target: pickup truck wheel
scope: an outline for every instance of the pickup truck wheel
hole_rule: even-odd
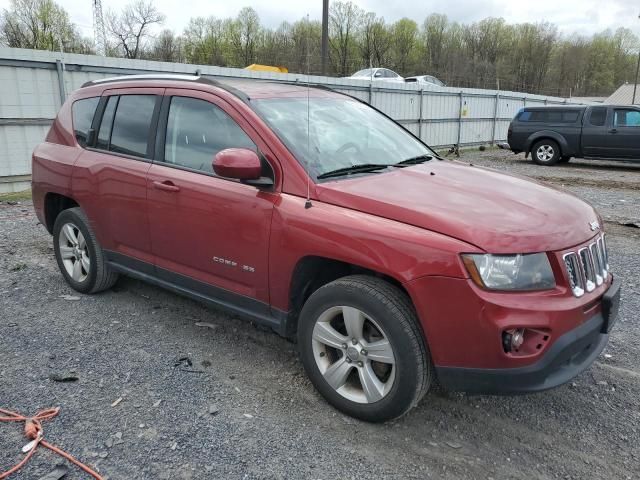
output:
[[[534,144],[531,150],[534,162],[540,165],[544,165],[549,166],[557,164],[560,161],[561,155],[560,147],[556,141],[544,139]]]
[[[402,416],[418,403],[430,386],[433,366],[412,305],[404,292],[385,281],[374,277],[358,275],[339,279],[320,288],[311,295],[302,309],[298,331],[298,340],[302,362],[311,381],[328,402],[348,415],[367,421],[380,422]]]
[[[78,207],[65,210],[58,215],[54,224],[53,232],[55,256],[60,270],[68,284],[77,291],[83,293],[95,293],[109,288],[114,285],[119,275],[111,270],[83,211]]]

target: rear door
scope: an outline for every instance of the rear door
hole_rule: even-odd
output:
[[[261,155],[267,147],[243,117],[225,101],[210,93],[192,90],[168,89],[163,105],[158,135],[156,160],[149,170],[147,187],[152,248],[159,276],[168,281],[231,303],[238,303],[239,295],[245,297],[244,304],[247,309],[264,309],[259,313],[266,314],[268,307],[268,256],[271,222],[274,206],[280,196],[275,189],[268,191],[230,179],[217,177],[211,168],[215,153],[227,148],[249,148]],[[265,163],[266,175],[270,167]]]
[[[76,162],[73,180],[74,192],[94,228],[101,244],[111,258],[123,264],[130,264],[138,260],[135,264],[140,270],[145,264],[148,271],[153,271],[153,256],[151,252],[147,206],[146,176],[151,164],[155,142],[154,134],[164,88],[128,88],[105,91],[94,119],[93,127],[96,133],[94,140]]]
[[[613,108],[612,128],[610,130],[609,143],[611,147],[612,156],[619,158],[640,159],[640,110],[632,108]]]
[[[611,121],[607,107],[601,106],[590,107],[584,115],[581,139],[582,151],[583,155],[589,157],[602,157],[613,156],[611,151],[609,127],[607,127]]]

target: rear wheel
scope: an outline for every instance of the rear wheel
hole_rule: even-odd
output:
[[[332,405],[351,416],[367,421],[380,422],[401,416],[415,406],[429,388],[432,374],[432,364],[414,310],[406,294],[394,286],[378,278],[358,275],[342,278],[322,287],[312,294],[303,307],[298,332],[301,359],[309,377],[316,388]]]
[[[533,160],[536,164],[549,166],[557,164],[560,160],[561,156],[560,148],[557,142],[548,139],[544,139],[534,144],[531,151]]]
[[[114,285],[118,278],[117,274],[110,269],[102,250],[89,224],[87,217],[81,209],[77,207],[62,211],[56,219],[53,230],[54,248],[56,259],[61,272],[69,285],[76,290],[82,293],[95,293],[109,288]]]

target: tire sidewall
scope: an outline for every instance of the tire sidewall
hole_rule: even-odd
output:
[[[56,219],[53,230],[53,239],[55,256],[60,270],[67,283],[75,290],[81,293],[90,293],[96,283],[97,271],[97,264],[96,249],[87,226],[85,220],[72,209],[68,210],[64,210]],[[85,239],[91,264],[89,273],[87,277],[84,281],[80,282],[75,281],[67,272],[61,257],[59,243],[59,237],[63,226],[68,223],[73,223],[82,233]]]
[[[532,149],[532,157],[535,163],[548,166],[557,164],[560,161],[561,155],[559,144],[553,140],[543,140],[535,143]],[[554,153],[552,159],[545,161],[539,159],[537,153],[538,149],[543,146],[548,146],[552,148]]]
[[[318,290],[307,300],[301,312],[298,330],[298,341],[301,360],[310,379],[322,396],[338,409],[349,415],[366,421],[379,422],[400,416],[411,407],[415,397],[415,391],[418,380],[418,370],[414,353],[410,347],[406,332],[394,318],[393,313],[381,302],[357,288],[345,288],[328,285]],[[326,382],[317,365],[313,354],[312,335],[316,321],[325,310],[337,305],[357,308],[373,319],[382,329],[392,347],[396,361],[394,383],[389,393],[382,399],[375,403],[365,404],[350,401],[338,393]]]

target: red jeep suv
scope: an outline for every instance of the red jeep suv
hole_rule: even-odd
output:
[[[385,115],[357,99],[325,89],[256,81],[219,81],[187,76],[133,76],[92,81],[71,95],[59,113],[47,137],[33,153],[33,199],[38,218],[53,236],[56,258],[65,280],[80,293],[95,293],[113,286],[119,274],[141,279],[265,324],[280,334],[297,339],[302,363],[315,387],[335,407],[358,418],[376,422],[400,416],[416,405],[436,379],[446,388],[474,393],[525,393],[557,387],[587,368],[605,347],[618,310],[619,285],[610,272],[602,221],[592,207],[569,194],[517,177],[439,158],[429,147]]]

